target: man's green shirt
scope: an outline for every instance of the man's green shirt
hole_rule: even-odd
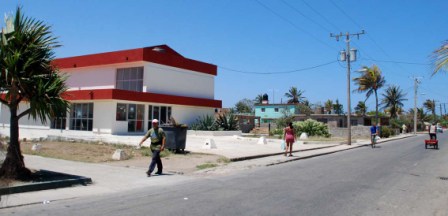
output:
[[[163,138],[165,138],[165,133],[162,128],[159,127],[157,130],[154,130],[154,128],[152,128],[146,133],[145,137],[151,139],[151,143],[150,148],[152,150],[160,150],[161,148]]]

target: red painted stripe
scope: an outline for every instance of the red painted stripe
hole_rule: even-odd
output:
[[[68,91],[63,95],[63,98],[69,101],[86,100],[105,100],[109,99],[134,101],[143,102],[163,103],[168,104],[187,105],[192,106],[196,106],[218,108],[222,108],[222,101],[220,100],[207,99],[190,97],[189,97],[161,94],[150,93],[129,91],[116,89],[102,89],[98,90],[90,90]]]
[[[52,64],[61,69],[80,68],[78,67],[98,66],[112,64],[144,61],[190,70],[217,76],[217,66],[215,65],[190,59],[184,57],[166,45],[157,46],[126,50],[94,54],[79,56],[55,59]],[[156,47],[164,49],[164,51],[160,52],[152,50]]]

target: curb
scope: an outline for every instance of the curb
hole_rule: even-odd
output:
[[[258,155],[249,156],[233,158],[229,159],[232,162],[236,162],[241,161],[254,159],[266,157],[280,155],[284,154],[284,152],[280,152],[278,153],[274,153]],[[328,148],[334,147],[339,145],[341,144],[334,144],[334,145],[322,147],[313,148],[301,150],[297,150],[291,151],[295,153],[297,152],[300,152],[316,150]]]
[[[339,152],[346,151],[362,147],[370,146],[372,144],[362,144],[364,145],[354,146],[350,148],[327,152],[306,156],[292,159],[279,162],[272,163],[265,165],[267,166],[271,166],[286,163],[294,161],[307,159],[320,156],[331,154]],[[400,137],[396,137],[392,139],[386,140],[384,140],[376,144],[386,143],[386,142],[404,139],[406,138],[418,136],[416,135],[409,135],[411,136]]]
[[[69,187],[80,184],[85,186],[92,183],[91,178],[80,176],[73,175],[45,170],[40,170],[41,173],[55,175],[62,176],[66,178],[61,180],[56,180],[41,182],[32,182],[28,184],[8,187],[0,188],[0,196],[18,193],[28,192],[44,190],[61,188],[65,187]]]

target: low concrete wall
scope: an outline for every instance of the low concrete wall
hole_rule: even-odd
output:
[[[187,132],[187,136],[189,135],[206,136],[231,136],[235,135],[240,136],[242,135],[242,131],[202,131],[192,130],[188,130]]]
[[[352,137],[369,137],[370,135],[370,126],[353,126],[352,128],[351,126],[351,131]],[[329,127],[329,133],[330,133],[332,137],[347,137],[348,135],[348,130],[347,128]]]

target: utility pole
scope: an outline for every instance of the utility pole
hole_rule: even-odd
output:
[[[437,120],[436,119],[436,115],[437,117],[436,112],[436,102],[433,98],[432,103],[433,101],[433,111],[432,109],[433,113],[433,121]]]
[[[414,135],[415,135],[417,131],[417,93],[418,85],[420,82],[419,78],[421,77],[413,77],[414,81],[414,133],[413,131]]]
[[[365,34],[364,30],[360,31],[362,32],[351,34],[348,32],[344,34],[344,33],[335,34],[331,33],[329,37],[335,37],[336,41],[339,41],[339,38],[345,36],[346,40],[345,39],[347,50],[345,51],[341,51],[340,54],[341,61],[346,61],[347,63],[347,111],[348,109],[347,116],[347,122],[348,140],[347,144],[351,146],[351,110],[350,89],[350,85],[351,81],[350,76],[350,64],[352,61],[356,61],[356,49],[350,49],[350,37],[353,36],[357,36],[358,40],[360,35]]]
[[[446,103],[444,103],[444,115],[446,115],[446,105],[445,107]]]

